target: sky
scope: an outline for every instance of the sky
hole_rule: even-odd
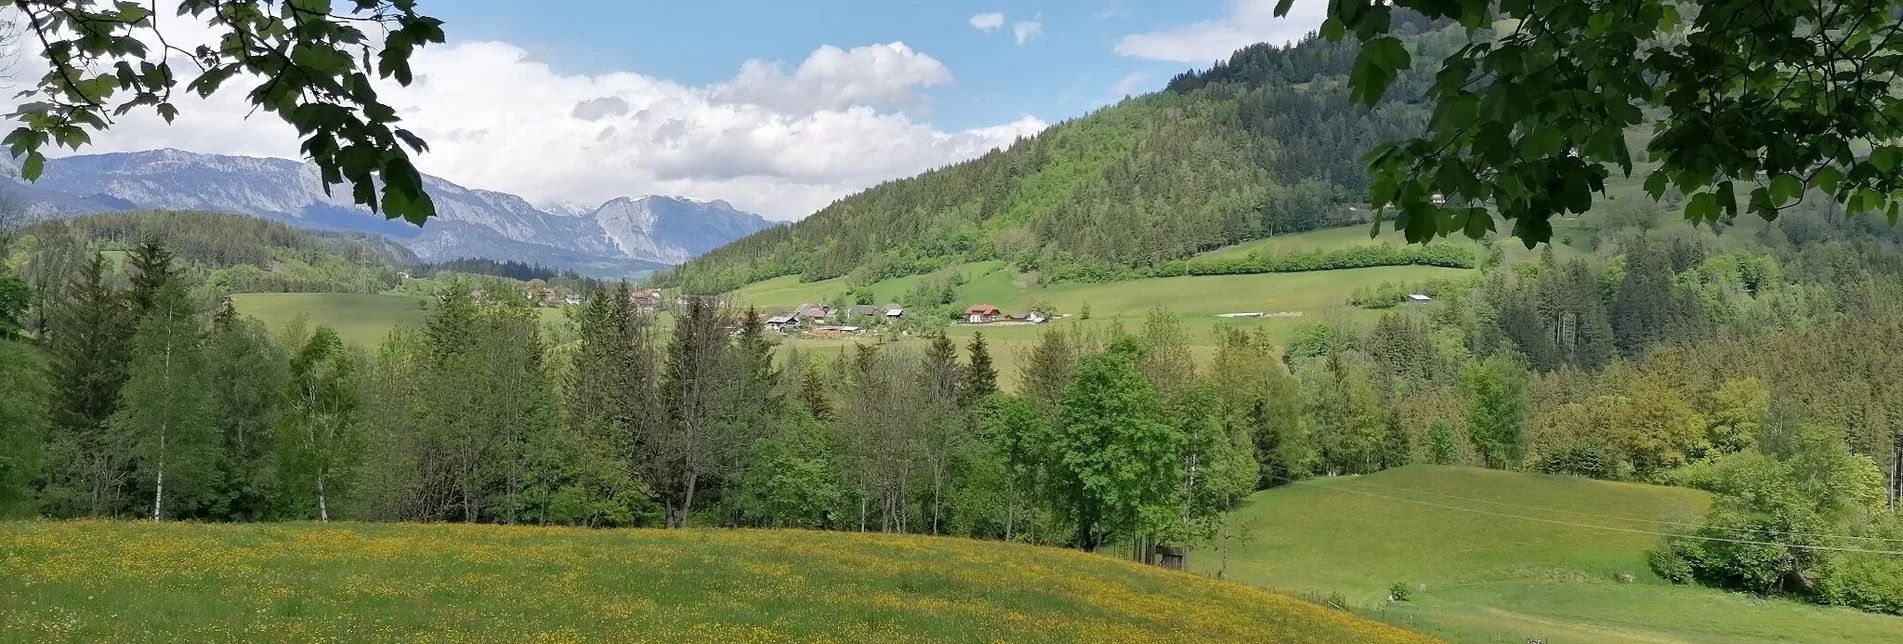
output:
[[[413,59],[417,83],[383,94],[432,149],[417,160],[424,171],[469,187],[516,193],[538,204],[596,205],[614,197],[662,194],[721,200],[777,220],[795,220],[865,187],[973,157],[1129,96],[1159,90],[1173,74],[1204,66],[1253,41],[1291,41],[1318,26],[1327,0],[1299,0],[1286,20],[1271,16],[1275,0],[1081,0],[906,3],[866,0],[660,2],[656,0],[420,0],[418,10],[444,20],[448,43],[420,49]],[[124,117],[80,153],[172,148],[208,153],[297,158],[296,133],[269,114],[252,114],[238,90],[180,101],[181,117],[169,126],[149,114]],[[209,30],[162,10],[160,28],[173,43],[209,38]],[[39,75],[27,64],[19,79]]]

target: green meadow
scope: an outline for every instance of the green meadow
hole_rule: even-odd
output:
[[[1695,490],[1469,468],[1414,465],[1356,477],[1320,478],[1255,494],[1235,513],[1231,537],[1192,552],[1191,570],[1298,595],[1339,593],[1356,612],[1450,640],[1476,642],[1710,642],[1885,642],[1903,637],[1903,618],[1730,593],[1705,587],[1672,585],[1658,578],[1646,565],[1646,553],[1656,545],[1656,536],[1610,529],[1657,531],[1673,528],[1654,521],[1698,521],[1709,498]],[[1413,590],[1405,601],[1388,602],[1389,589],[1397,583]]]
[[[1248,586],[1071,550],[928,536],[738,529],[604,530],[440,524],[211,524],[68,521],[0,523],[0,642],[418,641],[433,642],[1175,642],[1404,643],[1433,641],[1395,627]]]

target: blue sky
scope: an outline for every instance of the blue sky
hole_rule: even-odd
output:
[[[1251,42],[1288,41],[1316,27],[1327,0],[1299,0],[1288,20],[1271,16],[1275,0],[1049,0],[1006,2],[776,1],[420,0],[419,10],[444,19],[449,42],[420,49],[411,60],[418,80],[409,88],[388,87],[382,94],[432,149],[417,160],[422,170],[466,186],[515,193],[539,205],[594,206],[614,197],[662,194],[728,202],[775,219],[797,219],[865,187],[971,158],[1131,94],[1157,90],[1175,73],[1214,61]],[[84,152],[126,151],[169,147],[207,153],[298,158],[297,133],[272,116],[257,114],[236,90],[201,101],[188,97],[175,124],[140,111],[121,119]],[[206,42],[212,32],[206,26],[174,19],[160,25],[172,43]]]
[[[1024,114],[1054,123],[1120,97],[1117,85],[1134,74],[1139,78],[1127,88],[1139,93],[1160,88],[1170,76],[1193,66],[1186,62],[1147,60],[1117,54],[1116,47],[1124,36],[1224,18],[1231,4],[1225,0],[1133,1],[1093,0],[988,2],[897,2],[872,0],[663,2],[563,1],[561,11],[524,11],[520,0],[457,0],[452,3],[423,3],[425,10],[448,21],[446,29],[456,39],[507,41],[522,46],[561,71],[592,74],[625,69],[699,86],[727,80],[746,59],[798,61],[821,45],[852,46],[899,41],[944,63],[955,81],[924,92],[934,100],[929,120],[942,127],[960,129],[1008,121]],[[987,33],[969,25],[972,16],[1002,12],[1004,24]],[[1020,46],[1012,26],[1026,22],[1039,23],[1041,31]]]

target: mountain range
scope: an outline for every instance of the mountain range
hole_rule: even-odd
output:
[[[286,159],[215,155],[168,149],[139,152],[78,155],[48,160],[38,182],[0,182],[0,189],[33,216],[56,217],[133,210],[183,210],[240,213],[314,229],[370,232],[394,239],[428,263],[468,257],[535,263],[605,278],[630,277],[675,264],[775,224],[720,200],[708,202],[668,196],[620,197],[590,209],[567,204],[542,210],[517,195],[464,187],[437,177],[425,176],[425,187],[436,204],[438,216],[422,227],[383,218],[353,204],[346,186],[326,194],[315,165]]]

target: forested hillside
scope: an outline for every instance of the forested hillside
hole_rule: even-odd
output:
[[[154,211],[107,214],[40,222],[20,231],[21,275],[40,294],[56,292],[54,285],[68,278],[91,252],[123,253],[144,242],[158,241],[178,257],[182,269],[202,274],[202,280],[229,293],[276,292],[378,292],[398,285],[398,273],[420,263],[408,250],[381,237],[360,233],[317,232],[243,215],[192,212]]]
[[[816,280],[850,275],[865,281],[926,272],[955,262],[1001,258],[1029,271],[1089,274],[1093,266],[1148,267],[1224,245],[1358,218],[1350,208],[1365,195],[1366,177],[1358,158],[1373,145],[1419,131],[1428,113],[1419,100],[1431,79],[1424,71],[1405,74],[1375,109],[1351,105],[1346,85],[1356,49],[1310,37],[1287,48],[1256,44],[1208,70],[1179,75],[1164,92],[1138,97],[1061,124],[978,159],[880,185],[837,202],[797,224],[758,232],[654,278],[655,283],[701,292],[725,291],[747,283],[788,274]],[[1438,59],[1467,42],[1465,31],[1397,15],[1396,28],[1420,59]]]

